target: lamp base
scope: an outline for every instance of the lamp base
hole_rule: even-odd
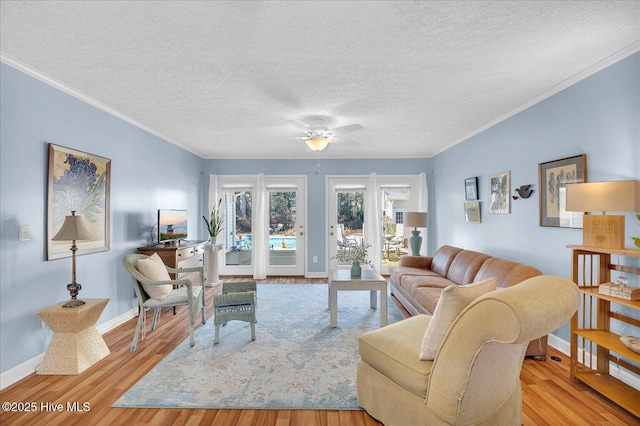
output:
[[[585,215],[583,218],[583,245],[589,247],[620,249],[624,249],[625,227],[625,216],[619,215]]]
[[[412,253],[412,256],[420,256],[420,250],[422,243],[422,238],[420,235],[420,231],[416,230],[412,230],[412,235],[409,239],[409,241]]]
[[[75,308],[77,307],[85,304],[85,301],[84,301],[77,299],[71,299],[62,305],[63,308]]]

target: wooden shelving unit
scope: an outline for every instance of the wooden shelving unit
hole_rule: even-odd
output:
[[[571,361],[570,372],[572,380],[579,381],[592,388],[636,416],[640,417],[640,391],[628,385],[609,373],[609,367],[612,362],[636,375],[640,376],[640,354],[631,350],[622,344],[619,335],[611,331],[612,319],[640,328],[640,320],[611,310],[611,303],[640,311],[640,301],[630,301],[597,293],[599,284],[611,281],[611,270],[640,275],[640,267],[620,265],[611,263],[611,256],[634,258],[640,258],[640,250],[626,249],[609,249],[570,245],[572,252],[572,279],[578,286],[582,294],[581,306],[571,320]]]

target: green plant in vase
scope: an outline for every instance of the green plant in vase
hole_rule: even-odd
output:
[[[368,254],[368,250],[371,246],[371,244],[365,244],[364,241],[358,243],[357,240],[354,246],[344,250],[339,251],[335,256],[331,258],[343,263],[352,263],[351,272],[351,277],[361,277],[361,264],[367,264],[373,268],[373,264],[367,259]]]
[[[635,245],[640,248],[640,237],[632,237],[633,240]],[[637,214],[636,216],[638,220],[639,222],[640,220],[640,214]]]
[[[203,218],[207,226],[207,229],[210,236],[210,242],[214,243],[217,236],[221,233],[224,228],[224,215],[220,209],[222,199],[219,199],[217,206],[212,209],[209,220],[203,214]]]

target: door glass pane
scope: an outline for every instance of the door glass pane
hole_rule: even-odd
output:
[[[340,253],[350,249],[356,244],[362,244],[364,232],[364,222],[365,218],[364,214],[365,208],[364,204],[365,194],[363,191],[342,191],[336,193],[337,201],[336,205],[337,209],[337,220],[338,224],[337,235],[337,251]],[[338,261],[338,265],[345,265],[345,262]]]
[[[269,192],[269,265],[277,266],[296,265],[296,199],[297,193],[293,191],[289,192]]]
[[[405,187],[395,187],[385,188],[383,187],[381,191],[382,209],[382,259],[383,265],[394,266],[398,266],[399,257],[409,252],[408,247],[408,230],[404,225],[404,213],[408,211],[410,190]]]
[[[228,190],[224,191],[225,209],[225,265],[251,265],[252,261],[252,193],[248,190]]]

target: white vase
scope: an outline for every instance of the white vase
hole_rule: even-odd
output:
[[[205,258],[206,266],[205,271],[206,273],[205,282],[207,286],[213,286],[221,283],[222,282],[219,277],[218,265],[219,257],[219,252],[222,248],[222,244],[214,244],[210,242],[205,243]]]

